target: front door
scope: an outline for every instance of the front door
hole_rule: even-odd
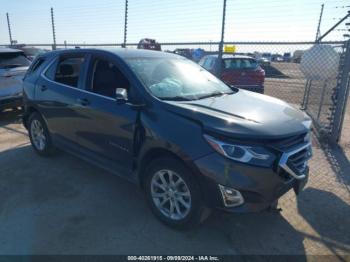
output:
[[[129,81],[119,69],[116,63],[107,58],[101,57],[93,57],[90,64],[88,74],[91,80],[86,83],[86,91],[82,93],[79,99],[84,102],[79,106],[79,113],[80,117],[77,123],[77,135],[79,144],[86,149],[116,163],[126,168],[130,169],[132,165],[133,151],[133,141],[135,128],[135,124],[137,120],[138,111],[132,108],[132,105],[127,103],[119,104],[115,101],[116,88],[125,88],[130,92],[131,87]]]

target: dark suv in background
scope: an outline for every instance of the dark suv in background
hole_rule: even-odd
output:
[[[281,196],[292,188],[298,193],[304,186],[308,177],[307,162],[311,155],[310,134],[311,120],[304,114],[281,100],[228,86],[195,63],[177,55],[154,51],[119,49],[107,50],[78,49],[51,52],[35,59],[24,80],[25,113],[23,121],[28,131],[33,148],[40,155],[47,156],[53,154],[56,148],[60,148],[110,171],[141,186],[153,212],[162,222],[174,227],[189,227],[198,223],[208,215],[211,208],[217,208],[229,212],[261,211],[270,208]]]
[[[228,85],[260,93],[264,93],[264,88],[265,72],[259,65],[256,59],[248,56],[238,55],[229,55],[225,54],[222,58],[222,72],[219,78]],[[207,55],[202,58],[199,62],[199,66],[200,65],[207,70],[217,76],[218,75],[219,65],[220,65],[218,55]]]

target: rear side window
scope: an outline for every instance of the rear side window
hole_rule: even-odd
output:
[[[215,58],[208,58],[204,61],[203,66],[204,68],[208,70],[212,70],[215,62]]]
[[[258,65],[257,61],[255,59],[245,58],[234,58],[230,59],[224,59],[224,69],[256,69]]]
[[[198,63],[199,65],[203,67],[204,64],[207,59],[206,58],[202,58]]]
[[[83,63],[84,63],[85,59],[84,57],[70,57],[66,58],[61,58],[57,65],[54,77],[54,81],[73,87],[77,88],[78,86],[78,82],[82,67]]]

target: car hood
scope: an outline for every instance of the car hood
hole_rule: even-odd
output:
[[[304,113],[283,101],[272,97],[242,90],[231,95],[227,95],[198,100],[182,102],[167,101],[168,110],[172,112],[200,123],[203,127],[205,131],[212,132],[230,137],[260,139],[276,139],[295,135],[307,132],[310,128],[311,122],[310,118]]]
[[[28,68],[29,67],[15,67],[17,68],[4,69],[0,69],[0,97],[4,97],[16,95],[21,93],[22,91],[22,84],[23,80],[22,80]]]

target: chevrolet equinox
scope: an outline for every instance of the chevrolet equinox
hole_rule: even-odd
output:
[[[292,188],[297,193],[303,188],[308,178],[307,162],[311,156],[310,133],[311,120],[306,114],[278,99],[229,86],[195,63],[183,57],[169,53],[121,48],[112,50],[87,49],[60,50],[41,55],[34,60],[24,79],[24,95],[25,110],[23,122],[29,133],[31,143],[35,151],[42,156],[52,155],[56,148],[69,152],[141,186],[152,211],[163,223],[176,228],[187,228],[199,223],[208,216],[210,209],[214,208],[229,212],[254,212],[266,210],[276,205],[278,199]]]

